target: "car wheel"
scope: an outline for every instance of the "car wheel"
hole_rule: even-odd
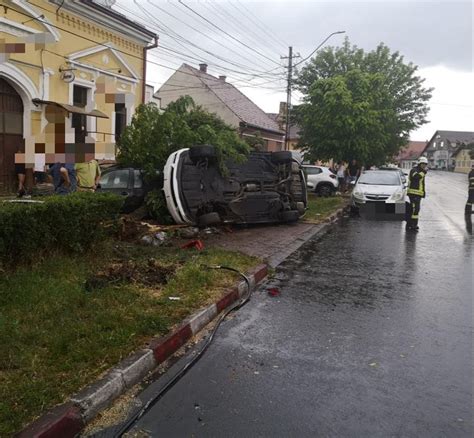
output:
[[[199,145],[189,148],[189,157],[193,163],[197,163],[197,162],[205,159],[210,160],[215,160],[217,157],[215,148],[211,145]]]
[[[278,151],[272,153],[271,158],[272,162],[276,164],[282,164],[291,163],[293,159],[293,154],[289,151]]]
[[[219,224],[221,221],[219,214],[215,212],[211,212],[211,213],[204,214],[198,217],[198,225],[201,227],[207,227],[213,225]]]
[[[295,222],[299,219],[300,215],[300,212],[297,210],[291,210],[287,211],[284,211],[280,213],[280,220],[283,222]]]
[[[326,185],[322,185],[318,186],[317,191],[318,194],[323,197],[328,197],[332,195],[334,190],[333,189],[331,186],[324,184]]]

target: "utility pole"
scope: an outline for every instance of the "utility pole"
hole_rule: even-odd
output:
[[[285,135],[285,145],[284,149],[287,150],[289,149],[290,118],[291,112],[291,94],[293,65],[293,48],[291,45],[289,48],[289,53],[288,57],[281,57],[281,59],[288,59],[288,65],[287,94],[286,112]],[[326,39],[316,47],[310,55],[295,64],[296,67],[309,59],[309,58],[321,48],[324,43],[334,35],[339,34],[345,33],[345,31],[338,31],[332,33],[326,37]],[[299,53],[295,55],[295,58],[301,58],[301,55]]]
[[[289,53],[288,57],[283,57],[280,59],[288,59],[288,68],[287,91],[287,101],[286,105],[285,138],[285,145],[284,149],[287,150],[289,149],[289,140],[290,122],[289,118],[290,118],[291,94],[292,69],[293,67],[293,49],[291,45],[289,48]]]
[[[286,118],[285,129],[285,144],[284,149],[289,151],[289,142],[290,126],[291,104],[292,77],[293,71],[293,59],[302,57],[298,52],[294,57],[293,54],[293,48],[291,45],[289,48],[289,53],[288,57],[281,57],[281,59],[288,59],[288,64],[287,93],[287,98],[285,120]]]

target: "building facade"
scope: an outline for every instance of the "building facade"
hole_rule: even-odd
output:
[[[427,142],[414,141],[410,141],[399,153],[395,159],[399,167],[406,170],[410,169],[418,163],[418,160],[425,149],[427,145]]]
[[[32,2],[24,0],[9,0],[0,10],[0,191],[11,189],[15,179],[15,160],[23,160],[28,169],[41,170],[47,162],[84,160],[84,152],[93,151],[98,159],[114,157],[116,139],[130,121],[136,107],[145,100],[146,52],[155,46],[157,39],[155,34],[111,9],[91,0],[36,0]]]
[[[200,64],[199,70],[184,63],[160,88],[155,94],[155,97],[160,99],[163,108],[180,97],[187,95],[191,96],[196,104],[201,106],[208,111],[217,115],[225,122],[236,129],[242,137],[253,137],[257,135],[261,136],[264,143],[264,149],[271,151],[279,151],[284,149],[284,132],[280,130],[277,122],[271,118],[260,108],[234,86],[226,81],[226,76],[215,77],[207,73],[207,64]]]
[[[474,163],[474,159],[471,158],[471,150],[466,148],[460,147],[453,155],[455,164],[454,171],[460,173],[466,173],[466,174],[470,172]]]
[[[454,154],[458,149],[460,144],[468,144],[474,141],[474,132],[464,131],[436,131],[427,144],[422,154],[426,156],[429,162],[429,168],[443,170],[454,170],[455,166]]]

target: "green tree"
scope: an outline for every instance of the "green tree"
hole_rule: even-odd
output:
[[[191,97],[185,96],[168,105],[163,112],[153,103],[141,105],[137,108],[130,125],[126,127],[118,145],[117,160],[120,165],[135,167],[143,170],[145,178],[149,181],[155,180],[157,188],[149,193],[146,202],[150,214],[159,219],[166,220],[167,213],[165,201],[161,189],[161,182],[159,177],[170,154],[182,148],[190,147],[197,144],[211,144],[215,146],[221,170],[225,174],[225,160],[230,159],[238,161],[244,160],[249,151],[249,146],[240,138],[235,130],[215,115],[207,112],[200,107],[195,105]]]
[[[207,112],[200,107],[195,105],[191,97],[185,96],[168,105],[163,112],[153,103],[138,106],[130,125],[126,127],[118,145],[117,162],[122,165],[133,166],[144,170],[146,176],[151,177],[163,169],[169,155],[177,150],[199,144],[211,144],[215,146],[219,160],[224,168],[225,159],[243,160],[249,151],[249,147],[238,135],[234,128],[228,125],[217,116]]]
[[[382,43],[373,51],[367,52],[349,43],[347,37],[344,44],[338,48],[329,47],[321,51],[304,67],[297,73],[296,86],[304,94],[303,103],[296,108],[294,116],[300,128],[300,146],[309,156],[320,159],[348,160],[354,158],[366,163],[381,164],[395,155],[407,142],[411,131],[427,122],[426,117],[429,109],[426,103],[430,98],[432,89],[422,87],[425,80],[416,75],[417,67],[410,63],[405,63],[403,57],[397,52],[392,53],[389,48]]]

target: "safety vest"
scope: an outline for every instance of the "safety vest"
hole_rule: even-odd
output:
[[[409,180],[407,194],[410,195],[415,195],[425,197],[425,179],[426,171],[421,170],[419,167],[414,167],[410,172],[409,176]]]

